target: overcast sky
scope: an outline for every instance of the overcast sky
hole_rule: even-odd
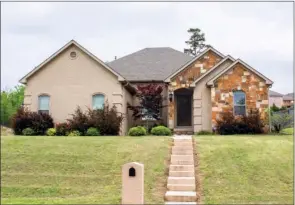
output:
[[[124,2],[120,3],[65,3],[43,2],[39,3],[27,2],[22,3],[2,2],[1,15],[1,88],[11,88],[17,84],[18,80],[73,38],[103,61],[113,61],[114,56],[121,57],[146,47],[171,47],[180,51],[187,45],[183,42],[189,38],[187,31],[190,27],[197,27],[205,32],[206,42],[214,47],[225,55],[229,54],[235,58],[241,59],[274,81],[273,90],[285,94],[293,91],[293,3],[264,2],[230,2],[198,2],[182,3],[178,2],[162,3],[128,3]]]

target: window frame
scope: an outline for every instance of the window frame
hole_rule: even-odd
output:
[[[91,104],[92,106],[91,105],[92,110],[94,110],[103,109],[106,101],[106,95],[103,93],[100,92],[92,94],[91,99]],[[94,108],[94,105],[93,100],[95,96],[96,96],[99,95],[103,96],[103,103],[102,108]]]
[[[38,112],[39,114],[42,113],[50,114],[50,100],[51,96],[48,94],[44,93],[39,95],[38,96]],[[42,97],[48,97],[48,110],[41,110],[40,107],[40,98]]]
[[[233,115],[236,116],[245,116],[247,115],[246,104],[246,93],[242,90],[236,90],[234,91],[233,92]],[[243,105],[239,105],[235,103],[235,93],[243,93],[244,95],[244,97],[245,101]],[[244,107],[245,109],[245,113],[243,114],[237,114],[235,113],[235,109],[236,105],[238,107]]]

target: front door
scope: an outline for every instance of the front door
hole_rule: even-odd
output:
[[[177,95],[177,126],[192,126],[192,102],[191,95]]]

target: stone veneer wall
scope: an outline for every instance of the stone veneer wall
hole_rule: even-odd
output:
[[[201,57],[179,73],[174,77],[172,78],[170,83],[169,86],[169,92],[173,92],[178,89],[181,88],[189,88],[191,83],[192,83],[198,78],[211,68],[217,64],[218,62],[222,60],[222,58],[210,50]],[[174,99],[171,103],[169,100],[169,108],[168,106],[169,114],[168,118],[169,122],[169,128],[174,128],[175,110],[175,101]]]
[[[237,90],[241,90],[245,92],[246,98],[246,110],[248,113],[250,109],[258,108],[260,112],[263,119],[267,119],[266,118],[265,108],[268,108],[268,86],[266,85],[264,80],[255,74],[247,70],[242,64],[238,64],[235,66],[218,79],[216,80],[215,87],[211,87],[212,112],[212,125],[216,124],[216,120],[221,112],[233,111],[233,91]]]

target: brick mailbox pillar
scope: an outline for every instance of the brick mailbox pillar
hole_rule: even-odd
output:
[[[131,162],[123,165],[122,170],[122,203],[120,204],[144,204],[144,165],[136,162]]]

